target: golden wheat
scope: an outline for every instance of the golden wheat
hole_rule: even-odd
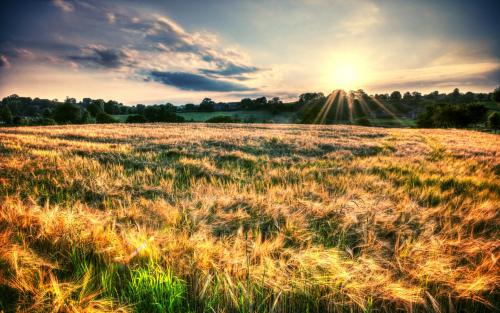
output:
[[[500,140],[498,136],[471,131],[388,129],[343,126],[160,124],[139,125],[92,125],[10,128],[0,128],[0,276],[1,310],[83,312],[140,310],[144,304],[137,293],[146,282],[152,291],[140,297],[149,297],[168,285],[169,305],[167,310],[233,312],[372,311],[488,311],[497,308],[499,277]]]

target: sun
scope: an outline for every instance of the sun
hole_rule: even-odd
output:
[[[341,63],[335,65],[332,70],[332,82],[336,88],[347,90],[351,90],[356,88],[360,79],[358,70],[354,64],[345,63]]]
[[[323,84],[329,89],[342,89],[347,91],[352,90],[356,90],[364,87],[363,84],[367,81],[369,72],[364,58],[358,55],[351,53],[344,53],[340,54],[330,55],[327,62],[325,62],[322,70]]]

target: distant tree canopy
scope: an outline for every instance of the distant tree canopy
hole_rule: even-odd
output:
[[[462,128],[482,122],[485,118],[488,110],[483,104],[467,104],[469,105],[461,104],[440,103],[436,104],[427,105],[425,109],[417,118],[417,126],[422,127],[429,128],[442,127],[446,128],[450,127],[457,128]]]
[[[128,115],[125,121],[130,123],[159,122],[185,122],[184,118],[176,113],[183,112],[204,112],[245,110],[250,111],[266,111],[276,115],[285,112],[293,112],[294,121],[300,123],[320,123],[324,124],[341,123],[368,125],[374,119],[392,119],[396,117],[416,120],[419,127],[465,127],[494,124],[485,122],[489,112],[500,112],[500,86],[490,93],[477,93],[469,92],[463,93],[457,88],[448,94],[435,91],[425,94],[415,91],[407,91],[403,93],[396,91],[391,93],[370,95],[361,89],[348,92],[337,90],[326,96],[320,92],[309,92],[301,94],[296,101],[285,102],[278,97],[243,98],[238,102],[216,102],[209,98],[204,98],[198,106],[191,103],[178,107],[170,103],[151,105],[138,104],[134,106],[126,106],[114,100],[84,98],[79,102],[74,98],[68,97],[62,102],[57,100],[23,97],[14,94],[2,99],[0,106],[0,123],[10,125],[50,125],[54,123],[63,124],[105,123],[116,122],[115,115]],[[225,118],[218,117],[213,120],[230,121]],[[256,121],[254,116],[247,121]]]
[[[96,100],[91,100],[89,104],[87,105],[87,109],[92,116],[95,117],[96,117],[97,114],[100,113],[104,112],[104,104],[105,104],[104,100],[100,99]]]
[[[174,106],[170,104],[164,105],[155,105],[147,106],[144,110],[144,116],[147,121],[152,122],[184,122],[184,118],[176,114]]]

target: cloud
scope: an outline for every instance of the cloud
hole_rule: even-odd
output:
[[[10,63],[8,59],[5,55],[0,55],[0,68],[8,68],[10,67]]]
[[[9,61],[2,60],[2,68],[9,62],[15,64],[26,64],[70,67],[74,70],[86,69],[90,72],[98,68],[102,72],[108,71],[132,81],[154,81],[183,90],[200,91],[216,91],[223,92],[256,90],[247,86],[246,81],[254,81],[259,78],[253,74],[259,72],[260,68],[251,64],[246,54],[238,48],[220,39],[217,34],[202,29],[188,30],[167,16],[144,10],[140,7],[116,5],[93,0],[51,0],[44,4],[58,9],[46,10],[45,22],[36,27],[46,30],[41,35],[31,31],[30,36],[13,36],[7,40],[0,39],[0,55],[4,55]],[[72,12],[71,19],[61,19],[60,12]],[[43,4],[37,4],[43,9]]]
[[[184,90],[201,91],[216,91],[223,92],[252,90],[253,89],[240,84],[209,78],[202,75],[183,72],[169,72],[153,71],[149,74],[152,80]]]
[[[259,71],[259,68],[253,66],[239,65],[230,62],[222,67],[222,68],[214,70],[210,69],[201,69],[200,71],[205,74],[211,74],[225,76],[229,76],[245,74],[252,73]]]
[[[120,50],[117,50],[101,47],[94,46],[84,49],[83,53],[79,55],[72,55],[68,57],[69,60],[74,61],[81,64],[92,67],[101,67],[113,69],[114,68],[119,68],[125,65],[130,63],[129,56],[128,54]]]
[[[74,6],[70,3],[67,2],[63,0],[53,0],[52,2],[56,7],[60,9],[64,12],[73,12],[74,10]]]
[[[455,64],[426,67],[427,68],[408,69],[389,72],[384,73],[385,79],[379,83],[368,84],[367,88],[375,90],[391,88],[396,89],[406,89],[439,88],[448,87],[471,86],[471,87],[480,86],[496,85],[500,80],[500,63],[487,62],[481,63]]]

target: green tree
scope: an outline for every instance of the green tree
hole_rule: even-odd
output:
[[[206,112],[210,112],[214,111],[214,107],[215,103],[212,99],[208,98],[204,98],[200,104],[200,111]]]
[[[253,101],[249,98],[246,98],[242,99],[240,103],[242,108],[246,110],[250,110],[251,109],[253,105]]]
[[[80,123],[85,124],[91,123],[92,121],[92,119],[90,114],[87,109],[83,109],[82,112]]]
[[[53,112],[53,118],[60,124],[76,124],[81,122],[82,115],[82,111],[80,107],[70,100],[72,99],[69,97],[69,101],[65,101],[65,102],[56,106]]]
[[[487,124],[489,128],[494,130],[495,134],[497,130],[500,129],[500,113],[496,112],[492,112],[488,117]]]
[[[467,120],[468,124],[471,124],[476,125],[480,123],[484,122],[487,116],[488,109],[487,108],[484,104],[477,103],[473,103],[466,106],[467,116]]]
[[[276,114],[283,109],[283,103],[280,99],[279,97],[273,97],[269,102],[269,106],[273,114]]]
[[[0,119],[6,124],[12,124],[13,120],[13,116],[11,111],[8,105],[3,104],[0,111]]]
[[[87,105],[87,109],[92,116],[95,117],[99,113],[104,112],[104,101],[101,99],[97,99],[99,100],[92,100],[88,106]]]
[[[500,87],[496,88],[493,92],[491,96],[491,99],[496,102],[500,102]]]
[[[96,116],[96,122],[100,124],[114,123],[118,122],[112,116],[104,112],[99,112]]]
[[[390,99],[393,101],[397,101],[397,102],[401,101],[402,97],[401,93],[398,91],[393,91],[390,96]]]

